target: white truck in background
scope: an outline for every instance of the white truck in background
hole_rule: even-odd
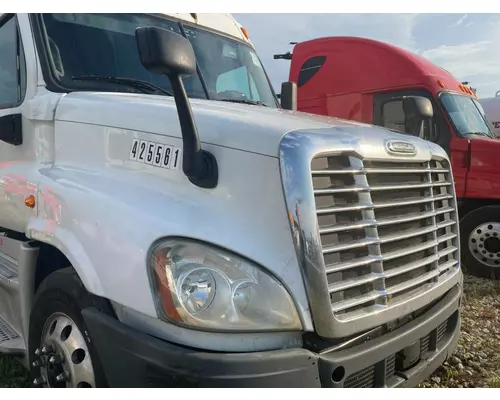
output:
[[[484,98],[480,98],[479,102],[483,108],[487,118],[488,118],[492,125],[494,129],[494,133],[495,133],[497,137],[500,137],[500,91],[497,91],[494,97]]]
[[[29,369],[36,387],[193,387],[206,386],[271,387],[385,387],[417,386],[451,354],[459,338],[462,283],[456,198],[449,160],[444,150],[433,143],[369,125],[293,112],[295,87],[286,83],[281,108],[246,32],[229,14],[0,14],[0,353],[17,357]],[[408,118],[419,119],[419,103],[408,97]]]

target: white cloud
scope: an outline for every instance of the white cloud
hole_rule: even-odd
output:
[[[500,20],[496,19],[480,25],[475,24],[481,31],[481,36],[484,40],[473,42],[467,42],[452,46],[441,45],[435,48],[424,51],[420,53],[434,63],[448,70],[458,79],[462,81],[469,81],[473,87],[477,88],[479,97],[491,97],[500,87],[497,82],[500,80],[500,54],[497,50],[500,45]]]
[[[424,51],[422,55],[436,64],[449,70],[454,74],[458,76],[473,76],[479,74],[494,74],[500,72],[498,64],[493,57],[487,57],[494,42],[488,41],[480,41],[482,42],[460,44],[455,46],[447,46],[443,45],[436,48]]]

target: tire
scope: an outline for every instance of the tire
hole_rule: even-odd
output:
[[[500,206],[486,206],[471,211],[464,216],[460,222],[461,248],[461,256],[466,272],[477,277],[492,279],[500,279]]]
[[[107,387],[105,375],[98,355],[93,345],[87,328],[80,311],[87,307],[94,307],[113,316],[112,309],[107,301],[88,293],[73,268],[66,268],[52,273],[43,280],[35,296],[34,303],[30,318],[28,349],[31,375],[35,386],[52,387]],[[45,350],[41,351],[43,346]]]

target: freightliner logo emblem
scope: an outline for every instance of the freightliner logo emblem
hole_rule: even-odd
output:
[[[406,141],[396,140],[390,140],[385,143],[386,149],[390,154],[399,155],[403,155],[412,156],[416,155],[417,151],[415,146],[411,143]]]

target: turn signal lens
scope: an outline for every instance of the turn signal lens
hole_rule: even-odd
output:
[[[247,28],[242,27],[240,28],[243,34],[248,41],[249,39],[249,35],[247,30],[245,29]]]

